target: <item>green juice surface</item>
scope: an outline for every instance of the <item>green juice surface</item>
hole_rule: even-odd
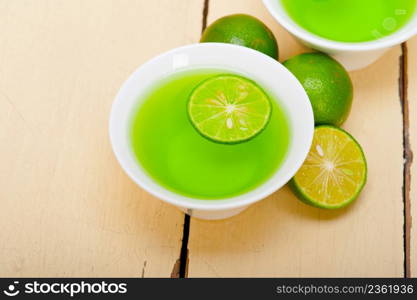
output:
[[[391,34],[399,29],[408,22],[415,11],[417,0],[276,0],[282,2],[284,7],[291,18],[303,28],[317,35],[331,40],[345,42],[361,42],[375,40]]]
[[[197,132],[188,119],[186,107],[189,96],[193,89],[202,81],[212,76],[231,72],[214,70],[193,70],[180,72],[163,79],[142,96],[144,101],[133,114],[131,132],[131,142],[133,151],[139,163],[155,181],[170,190],[183,195],[201,199],[219,199],[238,195],[253,189],[266,181],[279,167],[286,155],[290,140],[290,131],[286,116],[281,108],[273,101],[273,110],[271,119],[264,131],[249,141],[240,144],[228,145],[213,142],[203,137]]]

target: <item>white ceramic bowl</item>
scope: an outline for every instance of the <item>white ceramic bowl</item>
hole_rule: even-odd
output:
[[[118,93],[112,107],[109,127],[111,143],[115,154],[121,166],[126,172],[137,184],[150,193],[163,200],[178,207],[187,213],[193,216],[206,219],[217,219],[229,217],[242,211],[245,207],[266,197],[287,183],[300,167],[307,156],[312,141],[314,126],[314,120],[311,105],[307,95],[299,82],[288,70],[275,60],[261,53],[251,49],[235,45],[215,43],[205,43],[180,47],[160,55],[138,68],[125,82]],[[290,123],[291,133],[291,140],[288,153],[285,160],[272,177],[259,187],[244,194],[230,198],[215,200],[203,200],[190,198],[173,192],[161,186],[148,175],[138,162],[133,153],[129,136],[132,112],[143,100],[140,96],[156,81],[172,73],[185,69],[194,69],[197,68],[216,68],[228,70],[244,75],[256,81],[270,93],[280,104],[286,112]]]
[[[385,53],[390,48],[407,40],[417,33],[417,8],[412,18],[407,24],[392,34],[376,40],[364,42],[353,43],[339,42],[323,38],[312,33],[304,29],[293,21],[287,13],[280,0],[263,0],[264,4],[275,19],[281,25],[294,36],[307,46],[329,54],[343,64],[347,70],[355,70],[363,68],[373,63]]]

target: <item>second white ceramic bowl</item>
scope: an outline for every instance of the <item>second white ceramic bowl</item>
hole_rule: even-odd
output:
[[[376,40],[366,42],[350,43],[334,41],[323,38],[308,31],[296,24],[288,15],[280,0],[263,0],[264,4],[276,21],[281,25],[289,32],[304,44],[312,48],[329,54],[341,63],[348,70],[355,70],[363,68],[371,64],[381,57],[388,49],[407,40],[417,33],[417,9],[414,13],[414,15],[410,21],[400,29],[392,34]]]

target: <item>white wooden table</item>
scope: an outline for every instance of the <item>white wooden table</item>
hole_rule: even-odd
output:
[[[258,277],[267,276],[314,277],[392,277],[417,276],[417,225],[411,226],[412,219],[417,220],[417,162],[411,163],[412,152],[417,153],[417,38],[393,49],[375,64],[363,70],[351,73],[355,89],[355,97],[351,115],[344,127],[356,137],[364,147],[369,163],[368,183],[356,204],[340,211],[325,211],[307,206],[296,200],[288,188],[284,188],[237,216],[227,220],[210,222],[192,219],[184,231],[185,214],[145,193],[128,179],[115,160],[109,144],[107,125],[110,106],[119,87],[132,71],[151,57],[177,46],[198,42],[203,25],[227,14],[247,13],[262,19],[275,33],[280,47],[280,61],[306,50],[276,23],[259,0],[0,0],[0,276],[81,276],[178,277],[181,263],[188,277]],[[187,266],[185,256],[180,259],[181,247],[188,248]]]

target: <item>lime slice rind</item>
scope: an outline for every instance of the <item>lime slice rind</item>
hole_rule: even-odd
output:
[[[272,107],[268,95],[254,82],[248,79],[238,75],[223,74],[205,80],[196,87],[191,94],[188,104],[187,110],[189,118],[194,127],[200,134],[214,142],[229,144],[239,143],[250,140],[264,130],[268,123],[271,116]]]
[[[348,133],[342,129],[328,125],[322,125],[316,127],[312,146],[309,154],[303,165],[290,182],[290,186],[300,200],[307,204],[320,208],[329,209],[338,209],[346,206],[358,198],[365,185],[367,178],[367,164],[364,152],[357,141]],[[319,138],[320,130],[323,135]]]

